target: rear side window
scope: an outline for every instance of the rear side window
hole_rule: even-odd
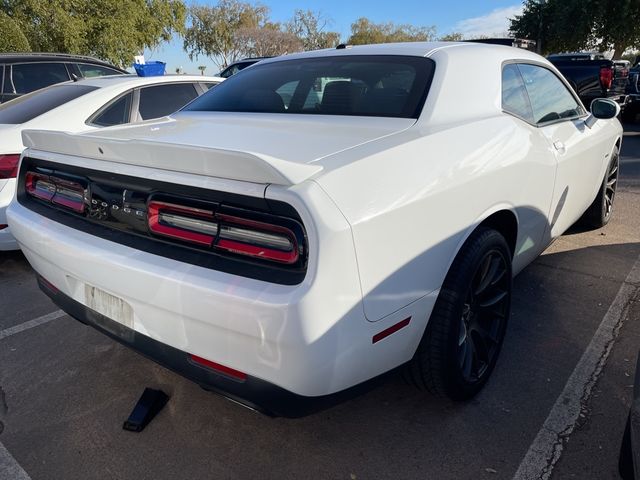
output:
[[[197,97],[198,93],[193,84],[183,83],[181,84],[172,84],[152,86],[143,88],[140,91],[139,112],[142,119],[144,120],[162,117],[175,112]]]
[[[133,95],[132,91],[121,97],[108,106],[94,118],[89,123],[100,126],[110,126],[124,124],[130,122],[130,111]]]
[[[12,83],[16,94],[24,94],[58,83],[70,80],[66,67],[63,63],[31,63],[27,64],[14,64],[12,67]]]
[[[534,118],[525,85],[518,68],[515,64],[509,64],[503,67],[502,76],[502,107],[504,111],[512,114],[530,123],[534,123]]]
[[[100,77],[100,76],[113,75],[121,74],[122,72],[106,67],[96,65],[86,64],[77,64],[78,67],[83,77],[87,78]]]
[[[423,57],[392,55],[342,55],[331,57],[321,57],[260,63],[233,76],[186,107],[185,111],[212,111],[341,115],[417,118],[422,109],[434,70],[434,61]]]
[[[552,72],[546,68],[534,65],[524,64],[519,64],[518,66],[527,90],[534,116],[534,123],[539,124],[565,119],[575,118],[584,114],[584,110],[561,80]]]
[[[0,105],[0,124],[20,124],[26,122],[55,108],[63,104],[80,97],[98,88],[91,86],[72,84],[65,85],[55,85],[45,89],[25,95]]]

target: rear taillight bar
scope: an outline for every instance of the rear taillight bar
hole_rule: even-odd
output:
[[[150,230],[156,234],[204,246],[211,246],[214,242],[217,231],[217,226],[213,211],[183,206],[165,202],[151,201],[148,207],[148,225]]]
[[[17,177],[18,169],[20,158],[20,154],[0,154],[0,179],[8,179]]]
[[[25,176],[25,189],[28,194],[38,199],[58,205],[74,211],[78,213],[83,213],[85,206],[85,188],[79,183],[54,176],[37,173],[29,171]]]
[[[295,264],[301,255],[295,232],[285,226],[238,216],[219,213],[210,210],[158,201],[150,201],[148,207],[148,225],[151,233],[189,243],[235,254],[285,264]]]

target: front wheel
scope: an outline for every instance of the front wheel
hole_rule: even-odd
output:
[[[619,155],[618,148],[614,147],[609,164],[600,188],[596,197],[593,202],[585,212],[580,220],[581,223],[588,228],[598,229],[604,226],[611,220],[619,175]]]
[[[406,369],[406,376],[411,383],[438,395],[445,395],[455,400],[466,400],[478,393],[487,381],[495,366],[504,337],[510,310],[512,283],[511,252],[503,236],[496,230],[480,227],[469,238],[454,261],[441,289],[425,333],[416,353]]]

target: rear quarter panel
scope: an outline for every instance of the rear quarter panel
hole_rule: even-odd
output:
[[[520,224],[513,270],[518,271],[537,256],[547,244],[548,216],[555,175],[555,161],[548,144],[536,129],[509,115],[501,114],[494,117],[462,123],[432,131],[418,125],[400,134],[360,147],[356,151],[344,152],[322,162],[329,171],[316,180],[336,203],[352,226],[366,318],[374,322],[440,288],[453,259],[466,238],[481,221],[496,211],[506,209],[515,214]]]

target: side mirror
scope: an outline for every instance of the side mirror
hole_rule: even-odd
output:
[[[611,119],[616,117],[620,114],[621,110],[620,105],[616,102],[612,100],[601,98],[592,101],[591,106],[591,112],[593,116],[597,119]]]

